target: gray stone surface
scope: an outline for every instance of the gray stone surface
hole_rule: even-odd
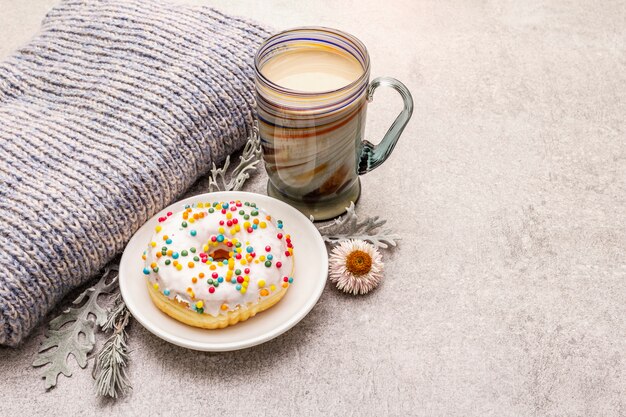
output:
[[[404,238],[396,251],[385,252],[386,280],[378,290],[366,297],[349,297],[328,286],[315,309],[295,329],[264,345],[235,353],[209,354],[185,350],[159,340],[134,322],[131,329],[133,394],[115,404],[95,399],[90,372],[77,370],[72,378],[61,377],[58,387],[46,393],[35,369],[29,367],[43,331],[41,325],[19,350],[0,349],[0,415],[92,415],[97,411],[115,415],[279,415],[556,416],[626,416],[626,120],[626,6],[624,2],[540,1],[390,1],[257,2],[219,0],[205,2],[280,28],[309,24],[338,27],[359,36],[370,49],[374,75],[394,75],[410,86],[417,104],[414,118],[388,163],[363,178],[364,192],[358,211],[385,215]],[[0,0],[0,56],[5,56],[30,38],[53,1]],[[400,107],[400,98],[380,92],[369,110],[369,138],[379,138]],[[247,190],[264,191],[264,173],[249,184]]]

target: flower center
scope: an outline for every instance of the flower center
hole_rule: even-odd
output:
[[[352,252],[347,256],[346,265],[347,270],[354,275],[362,275],[366,274],[370,271],[372,264],[372,259],[368,253],[359,250],[357,250]]]

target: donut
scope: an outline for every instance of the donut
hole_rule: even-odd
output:
[[[224,202],[202,202],[186,206],[179,212],[170,212],[158,218],[154,233],[142,256],[149,295],[154,303],[161,311],[175,319],[191,326],[207,329],[218,329],[241,322],[271,307],[280,301],[293,281],[294,267],[294,253],[290,235],[284,232],[282,221],[274,218],[253,202],[237,201]]]

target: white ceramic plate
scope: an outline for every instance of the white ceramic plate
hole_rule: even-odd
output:
[[[287,331],[305,317],[318,301],[326,282],[328,266],[328,258],[325,245],[316,227],[301,213],[287,204],[267,196],[244,192],[218,192],[195,196],[178,202],[162,210],[139,229],[129,242],[122,256],[119,273],[119,283],[122,296],[133,317],[152,333],[167,341],[186,348],[205,351],[227,351],[241,349],[260,344],[272,339]],[[218,330],[206,330],[192,327],[177,321],[164,314],[152,303],[146,287],[141,256],[152,235],[157,218],[169,211],[177,211],[187,204],[214,200],[221,201],[240,200],[254,202],[273,216],[284,221],[285,228],[292,237],[294,244],[295,266],[294,283],[280,302],[271,308],[244,322]]]

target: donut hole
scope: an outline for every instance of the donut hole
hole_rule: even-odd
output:
[[[219,262],[230,259],[229,258],[229,251],[224,249],[217,249],[212,252],[208,255],[215,261]]]

